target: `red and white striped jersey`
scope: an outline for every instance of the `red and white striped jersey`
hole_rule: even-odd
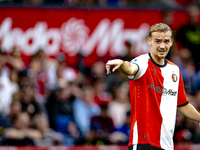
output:
[[[183,106],[189,104],[184,90],[183,80],[178,66],[167,60],[165,60],[165,64],[161,66],[155,63],[151,57],[150,52],[149,54],[145,54],[135,58],[130,62],[138,65],[139,69],[137,73],[133,76],[127,76],[130,80],[129,88],[130,92],[131,110],[131,126],[129,142],[129,146],[136,144],[147,144],[167,150],[173,150],[173,135],[174,131],[177,108],[177,106]]]

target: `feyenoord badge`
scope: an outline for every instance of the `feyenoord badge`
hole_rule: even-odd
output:
[[[173,72],[172,77],[173,82],[176,82],[178,78],[176,74],[174,74]]]

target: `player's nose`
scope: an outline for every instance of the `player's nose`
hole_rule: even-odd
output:
[[[161,43],[160,48],[163,49],[165,48],[165,44],[163,43]]]

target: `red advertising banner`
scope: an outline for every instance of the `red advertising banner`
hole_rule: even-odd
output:
[[[16,7],[8,8],[2,7],[0,10],[0,42],[2,50],[8,53],[12,52],[12,47],[17,46],[21,48],[23,54],[28,57],[36,53],[40,47],[42,48],[47,56],[56,56],[61,51],[66,53],[68,64],[75,65],[78,60],[77,54],[81,54],[83,57],[86,65],[91,65],[100,58],[105,61],[110,57],[117,57],[125,56],[127,53],[127,49],[124,42],[128,41],[133,45],[131,50],[134,56],[144,53],[149,52],[150,48],[146,43],[146,39],[150,26],[156,23],[163,22],[163,13],[159,10],[143,10],[121,9],[81,9],[59,8],[24,8]]]

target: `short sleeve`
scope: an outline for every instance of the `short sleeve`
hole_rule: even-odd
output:
[[[141,55],[130,61],[130,63],[135,64],[138,66],[138,71],[134,74],[136,75],[131,76],[127,76],[128,78],[128,79],[132,80],[136,80],[140,78],[146,71],[148,66],[149,55],[147,54],[143,54],[145,55]]]

